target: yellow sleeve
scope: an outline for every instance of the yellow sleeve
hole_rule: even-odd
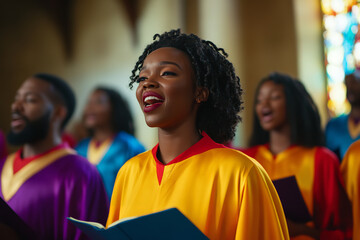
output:
[[[350,200],[352,204],[353,218],[353,239],[360,239],[360,156],[360,140],[351,145],[347,151],[341,164],[341,173],[343,177],[346,191]]]
[[[120,211],[121,197],[122,188],[123,178],[121,174],[120,175],[121,171],[119,171],[117,176],[115,182],[112,194],[110,205],[109,213],[106,225],[106,228],[112,223],[118,220],[119,220]]]
[[[285,217],[280,200],[272,183],[269,177],[263,168],[256,165],[251,168],[246,179],[243,184],[241,193],[239,218],[237,228],[236,239],[260,239],[267,239],[271,240],[284,239],[290,239],[289,236]]]

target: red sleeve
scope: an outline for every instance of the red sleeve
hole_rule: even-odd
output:
[[[316,152],[315,159],[315,170],[313,194],[314,196],[314,221],[316,228],[321,230],[321,235],[320,239],[326,239],[330,240],[341,239],[351,239],[352,235],[352,219],[351,204],[346,194],[339,167],[339,162],[335,154],[323,147],[319,147]]]

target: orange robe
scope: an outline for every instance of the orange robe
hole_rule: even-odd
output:
[[[274,180],[294,175],[296,177],[299,187],[309,211],[313,218],[313,222],[308,224],[314,226],[321,231],[321,239],[344,239],[351,238],[351,208],[343,186],[343,181],[339,169],[339,162],[336,156],[331,151],[326,148],[322,147],[307,148],[299,146],[293,146],[275,156],[270,151],[267,145],[259,145],[243,151],[243,152],[256,159],[265,169],[268,173],[271,179]],[[292,239],[311,239],[305,236],[299,236]]]
[[[344,158],[341,164],[341,172],[343,176],[346,190],[350,199],[352,203],[353,211],[353,225],[354,223],[353,232],[353,240],[360,240],[360,139],[350,146],[344,157]]]
[[[270,179],[262,167],[252,159],[240,152],[223,146],[214,142],[205,133],[202,139],[165,166],[156,157],[158,145],[151,150],[138,155],[126,162],[119,172],[115,183],[107,225],[119,219],[128,217],[145,215],[174,207],[178,209],[188,218],[208,237],[213,240],[220,239],[289,239],[286,222],[280,201]]]

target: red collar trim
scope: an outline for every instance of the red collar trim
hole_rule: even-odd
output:
[[[202,132],[202,136],[203,136],[200,140],[175,158],[167,164],[165,164],[158,160],[157,155],[158,150],[159,148],[159,144],[156,145],[152,150],[152,154],[156,164],[157,176],[159,184],[160,186],[165,166],[180,162],[185,160],[189,158],[190,157],[194,156],[215,148],[227,148],[223,145],[215,142],[204,132]]]
[[[29,163],[36,159],[37,159],[45,155],[60,149],[67,148],[69,148],[69,145],[66,143],[62,143],[58,145],[43,153],[30,157],[26,158],[22,158],[22,156],[23,148],[20,149],[15,153],[13,167],[13,173],[15,174]]]

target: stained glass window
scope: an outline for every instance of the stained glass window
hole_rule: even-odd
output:
[[[355,72],[356,68],[360,70],[360,33],[359,29],[360,17],[360,0],[358,4],[356,0],[321,0],[321,6],[323,14],[323,32],[325,59],[326,74],[327,80],[327,91],[328,95],[327,102],[328,108],[333,116],[337,116],[341,114],[349,112],[350,107],[346,99],[346,89],[344,83],[344,79],[345,75]]]

